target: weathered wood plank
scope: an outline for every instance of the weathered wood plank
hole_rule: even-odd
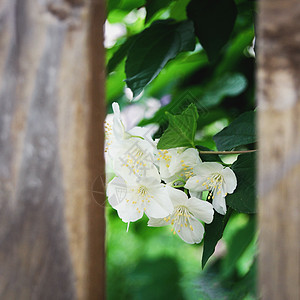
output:
[[[261,0],[259,7],[258,30],[258,53],[257,90],[258,108],[259,160],[258,164],[259,170],[259,229],[260,233],[259,246],[259,264],[260,288],[262,299],[269,300],[296,300],[300,299],[300,182],[300,46],[300,3],[296,0]]]
[[[105,294],[104,279],[104,207],[97,204],[104,202],[104,194],[96,194],[92,197],[92,189],[102,190],[103,186],[93,187],[94,180],[104,173],[103,147],[104,89],[104,54],[101,42],[103,38],[102,27],[104,20],[104,6],[102,0],[92,1],[51,0],[47,1],[21,0],[7,0],[0,3],[0,173],[0,299],[103,299]],[[94,200],[95,195],[101,198]]]

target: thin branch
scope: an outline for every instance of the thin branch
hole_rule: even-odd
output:
[[[252,150],[236,151],[200,151],[199,149],[199,154],[208,154],[221,155],[236,154],[240,154],[256,152],[258,150]]]

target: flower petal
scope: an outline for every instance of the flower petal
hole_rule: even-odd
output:
[[[222,175],[225,183],[226,189],[225,193],[226,192],[230,194],[236,189],[237,185],[237,179],[235,173],[228,167],[227,167],[222,171]]]
[[[128,131],[129,134],[133,136],[138,136],[143,138],[149,142],[154,148],[155,146],[155,144],[152,138],[152,135],[158,130],[153,131],[152,125],[151,127],[134,127]],[[155,127],[154,125],[153,127]]]
[[[192,198],[193,197],[200,199],[202,198],[202,192],[198,192],[190,190],[189,191],[189,192]]]
[[[182,152],[181,153],[182,149],[180,149],[175,153],[173,155],[172,160],[170,166],[170,172],[173,174],[179,173],[186,168],[191,167],[195,167],[196,165],[201,163],[201,161],[197,150],[193,148],[188,148]]]
[[[201,200],[194,197],[191,197],[188,201],[188,208],[190,211],[196,218],[201,220],[208,224],[212,222],[213,218],[214,212],[212,204],[206,201]]]
[[[117,102],[113,102],[112,104],[112,108],[115,116],[120,117],[120,111],[119,104]]]
[[[195,171],[198,172],[195,174],[200,175],[205,177],[209,177],[210,174],[215,173],[219,173],[223,170],[223,166],[219,163],[215,162],[204,162],[199,165]]]
[[[188,179],[185,185],[185,188],[196,192],[200,192],[206,190],[206,187],[202,184],[206,181],[206,177],[200,176],[196,175],[198,176],[194,176]]]
[[[149,191],[153,198],[150,199],[146,204],[146,208],[145,212],[149,218],[162,218],[167,216],[173,212],[174,208],[174,207],[167,191],[167,187],[161,184],[160,186],[156,186],[152,187]]]
[[[171,222],[170,220],[166,221],[168,219],[166,218],[167,219],[161,218],[150,218],[148,222],[148,226],[155,227],[160,227],[165,226],[170,224]]]
[[[179,229],[175,228],[177,229],[176,231],[180,238],[187,243],[192,244],[196,243],[200,243],[202,240],[204,232],[204,228],[202,224],[196,219],[194,218],[190,218],[190,223],[191,227],[186,227],[184,226]]]
[[[125,127],[121,119],[120,113],[120,109],[118,103],[114,102],[112,105],[113,110],[114,114],[113,121],[113,132],[116,138],[119,139],[123,139],[124,137],[125,131]]]
[[[138,205],[134,205],[132,204],[130,199],[129,198],[130,201],[129,202],[125,201],[123,201],[118,205],[114,208],[117,210],[119,216],[122,220],[122,221],[126,223],[130,222],[134,222],[143,217],[143,210],[139,207],[139,203],[136,204]]]
[[[160,205],[162,204],[157,201],[152,199],[146,206],[146,210],[145,211],[146,215],[150,218],[162,218],[166,217],[170,214],[170,210],[171,209],[167,210],[163,207]]]
[[[107,191],[106,191],[110,205],[114,208],[122,202],[125,198],[127,194],[128,190],[127,184],[123,178],[116,176],[112,181],[108,183],[107,187]]]
[[[170,180],[168,179],[172,177],[172,176],[170,172],[168,166],[167,168],[167,164],[163,163],[160,163],[159,165],[159,169],[161,177],[165,182],[167,182]]]
[[[188,198],[186,194],[182,191],[178,189],[174,188],[170,186],[165,187],[167,188],[168,194],[174,206],[175,207],[179,205],[186,205]]]
[[[181,160],[184,160],[184,164],[191,166],[196,165],[202,162],[201,161],[201,160],[197,149],[193,148],[187,148],[180,156]]]
[[[215,193],[214,196],[212,203],[213,206],[216,211],[220,214],[225,215],[227,210],[225,199],[224,195]]]

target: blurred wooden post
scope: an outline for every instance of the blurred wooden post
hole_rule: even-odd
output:
[[[257,43],[258,47],[257,96],[258,101],[259,169],[259,229],[260,233],[259,246],[259,274],[260,292],[263,300],[300,300],[300,294],[300,2],[296,0],[259,0],[258,35]]]
[[[49,0],[45,1],[27,0],[0,0],[0,205],[0,299],[105,299],[104,208],[104,196],[103,121],[105,113],[104,100],[104,54],[103,45],[104,0]]]

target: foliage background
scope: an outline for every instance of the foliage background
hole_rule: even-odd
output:
[[[254,149],[253,140],[233,144],[240,139],[234,138],[231,145],[221,145],[215,135],[247,111],[252,116],[255,108],[254,91],[254,72],[255,60],[253,46],[254,32],[255,2],[246,0],[209,0],[212,4],[207,6],[207,0],[191,1],[187,0],[108,0],[107,7],[108,14],[106,23],[107,71],[107,96],[108,112],[111,113],[111,103],[117,101],[123,110],[130,108],[134,111],[142,110],[144,114],[139,119],[139,125],[156,124],[158,129],[153,137],[160,137],[169,124],[165,112],[178,114],[190,103],[196,103],[199,115],[196,138],[198,144],[211,150],[241,150]],[[170,228],[148,228],[146,217],[132,225],[126,234],[126,225],[119,219],[115,210],[107,206],[107,287],[108,299],[161,299],[165,298],[182,299],[256,299],[256,280],[255,259],[256,249],[255,214],[244,214],[233,211],[224,232],[223,238],[216,247],[216,251],[202,271],[201,267],[202,245],[188,245],[170,233]],[[195,38],[195,48],[187,46],[188,51],[176,52],[175,58],[166,63],[156,78],[147,85],[141,94],[132,101],[132,93],[126,87],[125,63],[128,80],[130,71],[134,73],[136,64],[153,66],[157,65],[161,57],[166,58],[165,43],[170,34],[165,32],[163,26],[137,44],[137,36],[157,20],[167,20],[171,18],[177,22],[191,19],[195,22],[187,21],[189,25],[200,26],[196,31],[202,42]],[[245,120],[237,121],[237,127],[243,133],[255,132],[253,116]],[[220,157],[225,164],[235,162],[236,155]],[[160,107],[154,115],[148,112],[152,101]],[[236,9],[236,18],[232,15]],[[133,88],[134,92],[138,93],[138,89]],[[228,29],[230,21],[233,26]]]

